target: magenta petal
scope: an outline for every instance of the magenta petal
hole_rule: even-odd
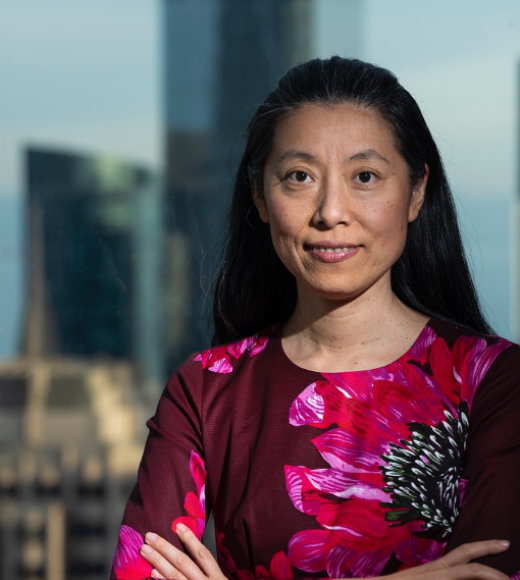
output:
[[[232,344],[227,347],[227,353],[237,359],[244,353],[248,345],[248,339],[244,339]]]
[[[209,369],[210,371],[220,373],[230,373],[234,370],[232,366],[227,358],[221,358],[213,363],[213,364]]]
[[[330,551],[327,557],[327,572],[330,578],[347,578],[352,576],[349,572],[349,564],[356,552],[355,550],[339,544]]]
[[[370,442],[363,438],[347,431],[341,428],[336,428],[329,430],[312,440],[312,441],[324,459],[333,467],[341,471],[352,472],[360,469],[372,471],[379,471],[379,466],[381,462],[380,457],[386,450],[385,446]]]
[[[292,568],[288,559],[284,552],[280,551],[275,554],[272,559],[270,565],[270,570],[272,578],[276,579],[287,580],[293,578],[293,573]]]
[[[299,511],[304,512],[302,502],[302,497],[303,479],[310,470],[308,468],[295,466],[290,466],[286,465],[284,468],[286,481],[286,485],[289,496],[293,504]]]
[[[446,541],[441,543],[436,541],[413,536],[400,542],[395,551],[395,555],[398,560],[404,563],[412,563],[417,565],[430,562],[440,558],[444,553],[447,543]]]
[[[467,380],[468,384],[467,386],[469,391],[466,395],[470,409],[472,405],[474,395],[487,371],[498,355],[511,345],[511,343],[503,339],[498,340],[496,343],[488,347],[485,340],[481,339],[472,347],[472,355],[474,351],[480,351],[476,356],[472,356],[468,374]]]
[[[291,565],[307,572],[318,572],[326,569],[326,557],[330,550],[335,544],[332,533],[324,530],[307,530],[298,533],[293,536],[289,542],[288,549],[288,557]]]
[[[371,398],[371,382],[366,379],[365,373],[361,373],[355,377],[350,373],[322,373],[322,376],[329,382],[338,388],[339,388],[345,397],[361,401],[369,401]]]
[[[268,336],[263,336],[259,337],[255,336],[250,340],[250,344],[248,346],[249,354],[250,358],[262,352],[266,348],[268,340]]]
[[[520,571],[517,572],[517,573],[512,576],[511,575],[511,580],[520,580]]]
[[[350,571],[353,578],[363,578],[379,576],[389,559],[392,551],[387,549],[385,550],[375,551],[371,550],[364,552],[362,552],[352,558],[350,565]]]
[[[316,392],[316,383],[312,383],[301,392],[292,404],[289,415],[289,423],[294,426],[299,426],[311,423],[319,423],[323,421],[325,409],[324,398]]]
[[[429,349],[437,337],[437,336],[434,330],[428,326],[426,326],[410,350],[408,358],[418,362],[423,365],[426,363]]]
[[[144,578],[150,576],[153,567],[140,555],[139,551],[144,542],[142,535],[126,525],[122,525],[120,531],[118,542],[116,548],[113,564],[113,569],[118,579],[125,580],[139,578]]]
[[[200,498],[201,494],[201,490],[204,488],[207,476],[207,474],[204,461],[200,455],[196,452],[192,450],[190,457],[190,472],[195,483],[197,488],[197,494]]]
[[[338,497],[347,499],[353,497],[384,502],[391,501],[390,495],[383,491],[380,486],[361,481],[357,478],[350,477],[344,472],[334,468],[330,469],[323,469],[313,470],[307,474],[307,478],[314,487],[320,491],[330,493]]]

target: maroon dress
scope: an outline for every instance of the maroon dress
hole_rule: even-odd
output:
[[[373,577],[433,561],[462,543],[484,539],[509,539],[512,547],[506,552],[481,561],[512,576],[520,571],[520,347],[503,339],[483,335],[433,318],[425,327],[409,351],[394,362],[378,369],[321,374],[298,367],[284,355],[279,329],[191,356],[171,377],[160,400],[155,416],[148,422],[150,432],[135,487],[127,504],[110,579],[143,579],[151,574],[151,566],[138,554],[145,533],[152,530],[181,548],[173,529],[178,521],[187,525],[201,538],[209,511],[214,513],[219,563],[225,576],[232,579],[323,577]]]

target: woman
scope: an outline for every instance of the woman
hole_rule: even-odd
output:
[[[463,252],[452,198],[435,143],[414,100],[389,71],[359,61],[337,58],[310,61],[289,71],[253,116],[235,186],[228,251],[216,286],[214,306],[215,347],[189,358],[170,379],[153,418],[137,484],[129,500],[114,561],[112,578],[217,578],[368,577],[392,573],[396,576],[503,579],[520,571],[520,506],[515,489],[520,477],[520,428],[515,416],[520,402],[520,347],[493,336],[482,315]],[[210,508],[214,512],[220,569],[199,543]],[[183,543],[194,558],[180,556]]]

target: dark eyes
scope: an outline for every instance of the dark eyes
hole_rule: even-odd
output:
[[[371,172],[365,171],[360,173],[359,173],[357,177],[360,182],[366,184],[370,182],[374,176]]]
[[[292,171],[287,177],[293,181],[300,183],[306,183],[310,178],[309,174],[303,171]],[[372,181],[375,176],[372,172],[368,171],[364,171],[357,174],[356,178],[360,183],[364,184],[368,184]]]
[[[302,171],[295,171],[288,175],[295,181],[299,183],[304,183],[307,179],[309,176],[306,172]]]

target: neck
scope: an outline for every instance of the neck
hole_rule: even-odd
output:
[[[417,337],[428,319],[403,304],[391,290],[390,283],[368,291],[353,299],[340,302],[321,298],[299,289],[297,305],[292,316],[284,328],[284,347],[288,355],[294,362],[312,370],[330,369],[336,367],[371,368],[392,360],[404,353]]]

